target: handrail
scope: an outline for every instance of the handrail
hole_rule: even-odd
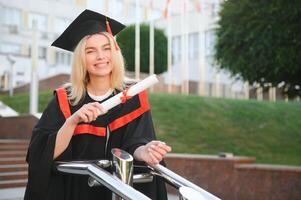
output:
[[[130,186],[124,183],[119,179],[100,167],[93,163],[75,162],[70,161],[72,162],[57,165],[57,169],[62,172],[68,173],[75,174],[89,175],[101,184],[109,189],[121,197],[126,200],[152,200],[140,192],[136,190]]]

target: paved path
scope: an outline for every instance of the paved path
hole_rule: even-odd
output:
[[[22,200],[24,195],[25,189],[26,188],[15,188],[13,189],[0,189],[0,200]]]
[[[17,188],[13,189],[0,189],[0,200],[22,200],[24,195],[25,188]],[[168,200],[178,200],[179,198],[177,196],[173,195],[168,195]]]

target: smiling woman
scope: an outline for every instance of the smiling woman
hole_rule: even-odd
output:
[[[71,85],[73,86],[70,93],[70,99],[74,102],[70,102],[75,105],[84,97],[86,89],[94,95],[102,95],[111,88],[115,88],[121,91],[124,87],[124,64],[123,57],[120,50],[115,47],[116,43],[113,38],[109,33],[105,32],[95,34],[86,36],[80,40],[77,46],[74,51],[71,79]],[[67,84],[66,87],[70,87],[70,84]],[[108,76],[103,76],[106,74]]]
[[[112,65],[111,58],[111,47],[109,41],[109,39],[103,34],[94,34],[96,35],[88,36],[86,43],[85,52],[86,64],[86,68],[89,75],[90,81],[90,83],[94,81],[95,79],[100,78],[107,80],[106,82],[109,82],[110,75],[113,67]]]
[[[91,160],[112,159],[111,149],[120,148],[132,154],[136,162],[143,162],[141,164],[155,165],[162,161],[167,152],[171,151],[170,147],[163,142],[156,140],[146,90],[127,100],[122,104],[108,111],[102,107],[101,103],[130,86],[125,82],[123,57],[117,43],[112,37],[124,28],[122,24],[101,14],[86,9],[67,28],[52,45],[73,52],[73,61],[70,82],[55,91],[54,96],[43,113],[42,117],[34,128],[26,159],[29,164],[28,182],[24,200],[81,200],[112,199],[111,191],[104,187],[90,188],[87,183],[89,177],[83,176],[70,176],[53,170],[54,161],[75,160]],[[155,178],[152,182],[134,186],[152,199],[167,199],[165,186],[160,178]]]

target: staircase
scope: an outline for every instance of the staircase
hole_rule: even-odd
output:
[[[11,188],[21,187],[25,187],[27,182],[27,164],[25,160],[28,146],[29,142],[29,140],[10,139],[0,139],[0,189]]]

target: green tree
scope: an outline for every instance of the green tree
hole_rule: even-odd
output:
[[[135,25],[129,26],[118,35],[117,40],[122,52],[125,59],[126,65],[126,69],[129,71],[135,71]],[[159,74],[167,70],[167,39],[163,31],[159,29],[155,29],[155,39],[154,37],[155,45],[155,58],[154,56],[155,74]],[[140,71],[142,72],[149,73],[149,26],[145,24],[140,25]]]
[[[288,97],[301,96],[301,4],[301,0],[275,0],[271,1],[251,0],[228,0],[221,5],[220,18],[218,24],[216,50],[215,56],[220,68],[229,70],[233,76],[237,76],[250,83],[258,83],[262,86],[266,86],[268,82],[274,86],[284,83],[283,92],[290,96]]]

